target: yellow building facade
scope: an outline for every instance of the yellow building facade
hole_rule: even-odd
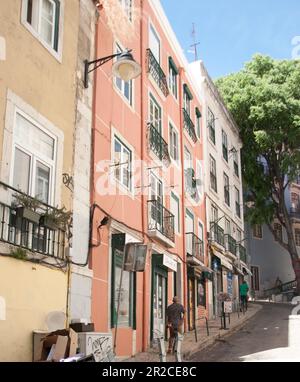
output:
[[[0,361],[32,361],[32,333],[36,330],[47,330],[46,319],[50,312],[64,312],[68,321],[70,282],[71,277],[68,260],[69,248],[71,244],[72,231],[69,224],[67,230],[46,224],[41,218],[64,206],[68,212],[72,210],[74,191],[71,186],[73,177],[76,130],[78,78],[78,49],[79,44],[81,0],[12,0],[0,2],[0,207],[1,223],[0,232]]]

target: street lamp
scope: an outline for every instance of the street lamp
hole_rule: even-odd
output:
[[[95,60],[91,61],[85,60],[84,63],[84,87],[88,89],[88,73],[92,72],[107,62],[113,59],[118,57],[118,60],[115,61],[112,68],[112,71],[115,76],[119,77],[126,82],[127,82],[137,77],[141,74],[141,67],[134,59],[131,53],[132,50],[127,50],[122,52],[105,57]],[[92,64],[94,66],[90,69],[89,69]]]

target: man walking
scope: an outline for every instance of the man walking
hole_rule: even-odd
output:
[[[246,309],[247,311],[247,297],[249,289],[247,282],[244,279],[243,282],[240,286],[240,296],[242,307]]]
[[[179,303],[179,299],[175,296],[173,299],[173,304],[169,305],[167,309],[167,327],[169,328],[170,334],[169,341],[168,354],[172,354],[175,338],[177,337],[178,331],[181,335],[183,331],[183,319],[185,312],[185,310],[183,306]]]

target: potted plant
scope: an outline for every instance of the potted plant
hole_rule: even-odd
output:
[[[61,207],[63,208],[54,208],[50,210],[46,210],[48,211],[40,217],[40,225],[47,228],[54,230],[56,230],[60,228],[65,228],[69,221],[71,216],[71,212],[67,211],[65,207]]]
[[[39,223],[40,215],[37,211],[37,209],[41,206],[41,202],[39,200],[28,195],[22,194],[15,194],[14,196],[15,200],[14,203],[13,202],[17,217],[23,218],[37,224]]]

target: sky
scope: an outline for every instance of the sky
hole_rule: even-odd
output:
[[[193,23],[195,24],[196,36],[196,42],[200,42],[197,48],[198,52],[198,59],[203,60],[212,78],[218,78],[241,69],[246,61],[250,61],[255,52],[265,54],[277,59],[292,59],[292,53],[295,48],[291,40],[300,35],[300,0],[160,0],[187,58],[190,62],[195,60],[195,54],[190,52],[190,47],[194,42],[192,35]],[[300,45],[300,36],[297,44]]]

